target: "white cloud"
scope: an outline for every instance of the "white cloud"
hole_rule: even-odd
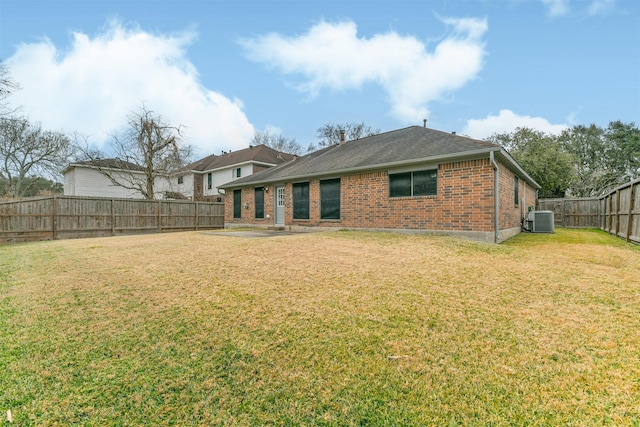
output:
[[[569,127],[567,124],[552,124],[546,119],[541,117],[521,116],[516,114],[510,110],[504,109],[497,115],[489,115],[483,119],[470,119],[463,130],[463,134],[478,139],[484,139],[496,133],[510,133],[519,127],[526,127],[553,134],[558,134]]]
[[[589,15],[597,15],[611,11],[615,8],[615,0],[593,0],[589,6],[587,10]]]
[[[240,41],[251,59],[265,64],[285,74],[298,74],[303,76],[304,82],[295,87],[315,97],[322,89],[339,90],[357,89],[368,82],[378,84],[387,92],[393,115],[406,122],[416,122],[428,116],[428,104],[460,88],[476,77],[482,68],[485,49],[481,39],[489,27],[485,19],[456,19],[448,18],[441,20],[453,29],[451,33],[430,52],[422,41],[410,36],[402,36],[395,32],[377,34],[369,38],[358,37],[356,24],[351,21],[336,23],[321,22],[312,27],[306,34],[291,37],[273,33]]]
[[[556,17],[564,15],[569,12],[569,0],[541,0],[544,5],[548,7],[548,12],[551,17]]]
[[[13,75],[23,89],[14,93],[11,98],[12,103],[22,106],[22,112],[32,120],[41,122],[47,128],[90,135],[90,142],[101,146],[108,140],[109,135],[126,125],[126,115],[140,110],[142,103],[173,125],[184,125],[185,140],[199,149],[203,155],[222,149],[246,148],[254,130],[242,110],[241,100],[231,99],[203,87],[199,82],[196,69],[186,56],[186,49],[194,40],[196,35],[189,31],[170,36],[154,35],[137,28],[127,28],[117,22],[110,22],[105,31],[93,37],[75,32],[69,51],[61,51],[48,40],[19,46],[15,54],[6,61]]]
[[[616,0],[591,0],[588,4],[585,0],[581,0],[574,3],[580,11],[584,11],[583,7],[587,5],[586,10],[589,15],[593,16],[609,12],[615,9]],[[539,0],[547,7],[549,16],[553,18],[566,15],[570,12],[570,0]]]
[[[284,133],[283,132],[282,128],[279,127],[274,125],[268,124],[266,124],[263,131],[272,135],[281,135]]]

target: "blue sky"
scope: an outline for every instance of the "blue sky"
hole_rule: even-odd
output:
[[[316,130],[325,123],[363,122],[383,131],[421,124],[426,117],[429,127],[479,138],[525,126],[553,133],[576,124],[596,124],[604,127],[612,120],[640,123],[640,2],[636,0],[480,0],[476,1],[288,0],[183,0],[111,0],[0,0],[0,56],[22,88],[9,98],[26,116],[50,129],[81,133],[99,147],[126,123],[126,116],[139,108],[142,102],[173,124],[183,124],[185,137],[202,155],[247,147],[255,131],[269,130],[297,140],[304,146],[317,142]]]

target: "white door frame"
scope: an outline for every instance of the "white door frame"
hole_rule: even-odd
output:
[[[285,187],[284,185],[275,185],[274,188],[274,195],[275,199],[274,206],[275,204],[274,217],[274,225],[284,225],[285,221],[284,220],[285,211],[284,204],[285,199],[284,195]]]

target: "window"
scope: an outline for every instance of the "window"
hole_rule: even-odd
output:
[[[437,169],[432,170],[419,171],[393,174],[389,174],[389,191],[390,197],[422,196],[429,195],[437,195]]]
[[[179,184],[183,184],[183,176],[179,176],[177,180],[178,185]]]
[[[212,189],[212,173],[208,173],[207,176],[207,187],[208,189]]]
[[[411,172],[406,173],[396,174],[389,174],[389,189],[391,197],[396,197],[411,196]]]
[[[309,183],[308,182],[304,183],[299,183],[293,184],[293,219],[309,219]]]
[[[233,174],[235,178],[240,178],[241,176],[241,168],[237,168],[235,169]]]
[[[514,176],[514,202],[515,206],[518,206],[519,204],[519,178],[516,176]]]
[[[259,187],[255,189],[254,201],[255,203],[255,219],[264,219],[264,187]]]
[[[340,219],[340,178],[320,181],[320,219]]]
[[[241,202],[241,190],[234,190],[233,193],[233,206],[234,218],[241,218],[242,207]]]
[[[284,187],[277,187],[277,207],[279,207],[283,208],[285,205],[285,196]]]

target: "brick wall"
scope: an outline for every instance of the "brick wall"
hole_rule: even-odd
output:
[[[500,191],[499,208],[500,215],[499,224],[499,229],[506,229],[519,227],[522,217],[526,215],[529,205],[535,209],[536,201],[536,190],[522,179],[518,179],[518,191],[519,195],[517,205],[515,202],[515,173],[508,169],[504,165],[500,164],[499,181],[499,193]]]
[[[493,196],[494,171],[488,158],[443,164],[438,167],[438,194],[434,196],[404,197],[394,198],[389,197],[388,171],[380,171],[349,175],[341,177],[341,220],[320,220],[319,180],[310,180],[310,218],[306,220],[293,220],[292,183],[285,184],[285,224],[299,226],[320,226],[358,228],[419,229],[419,230],[493,232],[494,200]],[[230,224],[273,225],[274,211],[274,192],[272,184],[265,196],[265,220],[254,219],[253,188],[242,189],[242,204],[248,203],[249,209],[242,209],[242,219],[233,219],[233,191],[227,191],[225,207],[225,221]],[[501,227],[518,227],[520,222],[519,211],[513,207],[513,178],[505,167],[501,172],[501,189],[509,189],[509,194],[501,194]],[[502,207],[508,208],[503,214]]]

